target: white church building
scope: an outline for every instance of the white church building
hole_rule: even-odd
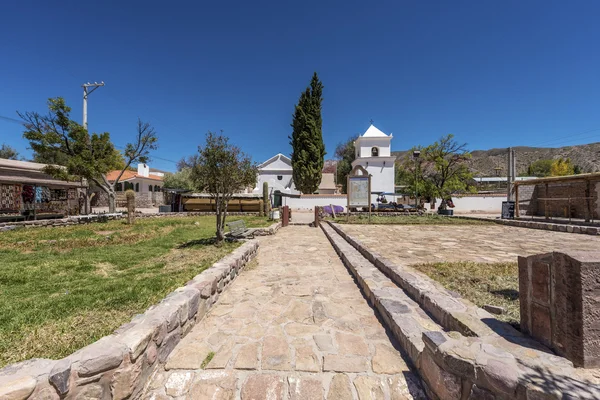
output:
[[[392,134],[387,135],[373,125],[372,124],[362,136],[358,137],[354,143],[356,159],[352,162],[352,166],[360,165],[365,168],[371,176],[371,193],[378,192],[394,193],[395,187],[395,165],[396,157],[391,154],[391,146]]]
[[[259,172],[256,186],[253,191],[255,193],[262,193],[263,187],[263,183],[267,181],[269,188],[269,192],[272,193],[278,190],[283,193],[292,194],[299,194],[299,191],[295,187],[293,181],[293,170],[290,158],[280,153],[270,158],[258,166],[258,170]]]
[[[354,143],[356,159],[352,162],[352,166],[360,165],[366,169],[371,176],[371,185],[372,201],[377,198],[377,193],[394,193],[395,187],[395,157],[391,153],[391,145],[392,135],[386,135],[372,124],[363,135],[357,138]],[[278,191],[287,194],[301,194],[294,185],[291,159],[280,153],[259,164],[256,187],[252,189],[252,193],[262,193],[264,181],[268,183],[270,195]],[[331,194],[336,193],[333,173],[323,174],[323,178],[318,191],[321,194]]]

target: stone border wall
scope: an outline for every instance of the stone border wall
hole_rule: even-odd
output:
[[[0,232],[14,229],[20,227],[30,228],[45,227],[53,227],[68,226],[98,222],[104,220],[111,220],[124,218],[126,214],[120,213],[104,213],[102,214],[94,214],[68,217],[59,219],[48,219],[31,221],[9,222],[0,223]],[[214,216],[216,213],[206,212],[179,212],[175,213],[160,213],[136,214],[136,218],[153,218],[176,217],[209,216]],[[252,213],[230,212],[227,216],[258,216],[260,213]]]
[[[330,222],[322,228],[352,273],[369,300],[381,315],[384,323],[402,345],[422,378],[428,395],[435,400],[499,400],[600,399],[598,371],[575,368],[569,360],[552,354],[547,348],[520,333],[459,296],[438,286],[435,281],[423,279],[421,274],[406,267],[395,266],[376,253],[370,251],[357,240],[346,234],[335,224]],[[382,282],[382,278],[374,275],[373,269],[381,270],[400,287],[393,288]],[[458,315],[468,316],[463,308],[453,309],[462,304],[476,308],[468,311],[475,313],[470,319],[457,318]],[[358,252],[364,260],[343,253],[344,245]],[[339,243],[332,237],[330,229],[338,233],[347,244]],[[422,311],[427,311],[436,321],[426,322],[423,318]],[[437,324],[448,330],[456,329],[474,336],[464,336],[459,331],[443,332]],[[400,272],[403,268],[407,269],[394,279],[394,271]],[[370,269],[364,262],[369,262],[374,266]],[[404,279],[404,284],[398,282],[398,278]],[[414,305],[407,295],[414,299]],[[386,286],[383,290],[376,286]],[[449,296],[455,300],[448,302]],[[423,307],[418,311],[415,306]]]
[[[503,225],[520,227],[533,229],[548,230],[552,231],[573,233],[593,235],[600,235],[600,227],[594,226],[581,225],[558,223],[535,221],[530,221],[518,219],[495,219],[467,216],[449,216],[449,218],[469,219],[485,221]]]
[[[179,342],[218,300],[220,294],[235,278],[246,264],[256,256],[259,245],[257,241],[248,241],[228,255],[195,277],[184,286],[177,289],[156,305],[152,306],[143,314],[138,315],[109,335],[60,360],[34,359],[7,366],[0,371],[0,398],[4,400],[65,399],[117,399],[136,398],[159,363],[164,363],[171,352]]]

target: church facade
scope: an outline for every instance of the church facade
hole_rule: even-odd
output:
[[[352,163],[353,167],[359,165],[366,169],[371,176],[371,193],[394,193],[395,187],[395,165],[396,157],[391,154],[391,146],[392,134],[387,135],[372,124],[363,135],[357,138],[354,143],[356,159]],[[371,196],[376,198],[376,194]]]

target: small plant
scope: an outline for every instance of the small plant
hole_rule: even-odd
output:
[[[125,192],[127,203],[127,218],[128,224],[134,224],[135,222],[135,192],[130,189]]]
[[[201,365],[201,369],[206,369],[204,368],[208,365],[215,355],[215,353],[211,351],[208,354],[204,360]]]

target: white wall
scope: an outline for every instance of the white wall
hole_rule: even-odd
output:
[[[362,137],[358,140],[357,138],[358,144],[359,153],[357,158],[366,157],[371,157],[371,151],[372,147],[379,147],[379,154],[378,156],[382,157],[386,156],[387,157],[391,155],[391,138],[385,137],[377,138],[379,137],[368,138],[370,137]]]
[[[294,188],[296,187],[292,184],[291,190],[286,188],[292,178],[292,170],[288,171],[260,171],[257,180],[257,185],[253,191],[255,193],[262,193],[263,187],[263,183],[267,182],[269,186],[269,192],[271,193],[277,189],[283,193],[296,194],[300,193]],[[280,181],[277,176],[281,176],[282,178]]]
[[[283,197],[282,200],[282,206],[288,205],[292,210],[313,210],[315,206],[324,206],[332,204],[344,207],[344,212],[347,204],[347,197],[344,195],[329,195],[331,196],[324,195],[316,196],[310,195],[312,196],[303,196],[299,198]]]
[[[498,213],[500,216],[502,201],[506,201],[506,197],[491,197],[469,196],[460,198],[452,197],[455,206],[453,210],[457,213],[471,213],[475,212],[486,213]],[[330,196],[325,195],[321,196],[303,196],[299,198],[294,198],[282,197],[282,205],[287,205],[293,210],[313,210],[315,206],[324,206],[332,204],[344,207],[344,212],[346,209],[347,201],[345,195],[332,195]],[[398,197],[398,202],[402,202],[406,204],[415,204],[408,201],[400,201],[401,197]],[[437,198],[436,203],[436,207],[440,206],[441,200]],[[387,196],[388,201],[393,201],[393,197]],[[429,209],[430,203],[425,203],[426,208]],[[376,196],[372,199],[372,203],[375,203]]]
[[[466,196],[464,197],[452,197],[452,200],[455,206],[453,209],[455,213],[471,213],[475,212],[486,213],[501,213],[502,206],[502,202],[506,201],[506,197],[478,196]],[[436,199],[435,208],[439,207],[442,199]],[[430,208],[430,204],[426,202],[425,206],[428,210]]]

